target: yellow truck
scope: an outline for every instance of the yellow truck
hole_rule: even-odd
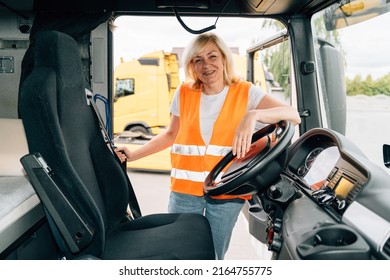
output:
[[[118,146],[127,146],[132,150],[144,144],[168,125],[170,119],[169,108],[174,92],[180,83],[178,55],[175,53],[170,53],[162,51],[158,51],[146,54],[137,59],[126,62],[122,61],[115,69],[114,74],[115,85],[113,120],[114,143]],[[170,170],[169,149],[128,164],[128,168],[155,171],[166,171]]]
[[[115,82],[114,106],[113,115],[114,142],[116,146],[121,146],[125,145],[131,149],[135,149],[144,144],[168,125],[170,120],[169,106],[175,91],[182,81],[180,79],[179,54],[172,52],[157,51],[143,55],[139,58],[127,62],[123,62],[115,68],[114,76]],[[169,148],[158,153],[133,162],[128,163],[128,168],[133,169],[156,171],[169,171],[171,167],[169,155]],[[263,66],[258,57],[255,61],[254,72],[255,84],[262,87],[264,91],[267,91],[265,73]],[[246,57],[233,52],[233,58],[237,73],[242,79],[246,79],[247,75],[247,64]]]
[[[139,131],[148,134],[157,134],[160,128],[165,127],[169,121],[169,105],[173,95],[180,82],[179,75],[179,67],[177,54],[160,51],[156,51],[142,56],[142,57],[127,62],[123,62],[115,68],[114,77],[115,81],[114,108],[114,120],[113,118],[114,135],[125,131]]]

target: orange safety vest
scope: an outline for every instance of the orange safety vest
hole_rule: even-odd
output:
[[[229,151],[230,153],[234,135],[239,124],[247,110],[249,91],[251,83],[245,81],[241,81],[230,86],[219,115],[215,122],[210,142],[208,146],[204,143],[200,129],[200,108],[201,90],[194,90],[189,84],[182,84],[180,90],[180,129],[171,150],[171,162],[172,166],[171,177],[171,191],[198,196],[204,196],[203,185],[208,174],[212,169]],[[235,198],[250,199],[250,195],[244,196],[222,195],[214,198],[221,199],[230,199]],[[223,171],[229,167],[227,166]]]

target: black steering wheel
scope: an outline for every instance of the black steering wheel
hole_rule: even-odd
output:
[[[230,152],[213,168],[206,178],[204,185],[204,191],[207,196],[215,196],[224,194],[235,195],[245,195],[260,192],[265,190],[278,179],[284,167],[288,147],[295,131],[294,127],[289,121],[280,121],[279,123],[269,125],[259,130],[252,135],[251,148],[245,157],[238,159]],[[230,164],[231,164],[219,180],[220,175],[223,169]]]

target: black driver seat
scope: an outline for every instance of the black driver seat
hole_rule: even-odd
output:
[[[137,218],[133,220],[126,219],[126,212],[128,204],[129,182],[118,159],[107,146],[102,136],[97,117],[86,100],[85,89],[89,87],[83,77],[79,49],[75,40],[66,34],[54,31],[44,31],[36,35],[34,68],[21,87],[19,103],[19,111],[25,127],[30,154],[40,153],[51,169],[56,184],[61,191],[87,221],[92,235],[91,241],[76,250],[67,250],[67,259],[73,259],[85,256],[102,259],[214,259],[215,255],[209,223],[204,216],[193,214],[155,214]],[[65,220],[68,213],[53,201],[54,206],[62,219],[68,223],[73,223]],[[41,182],[44,188],[46,183]]]

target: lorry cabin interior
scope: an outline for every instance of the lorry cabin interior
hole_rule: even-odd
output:
[[[108,118],[104,109],[94,104],[93,93],[98,92],[104,96],[113,111],[115,95],[113,52],[113,26],[116,18],[125,15],[134,16],[173,17],[188,33],[197,34],[218,29],[218,23],[194,30],[185,23],[185,18],[203,16],[215,19],[226,17],[275,19],[285,26],[285,30],[266,42],[255,46],[258,50],[288,39],[291,53],[293,89],[290,102],[299,112],[303,121],[295,128],[284,122],[268,126],[253,137],[253,144],[265,137],[276,139],[265,153],[247,160],[256,164],[245,166],[245,175],[236,175],[221,186],[209,182],[205,192],[211,195],[226,193],[253,194],[254,198],[245,208],[250,233],[274,253],[273,259],[390,259],[390,243],[389,174],[372,163],[345,135],[345,79],[339,51],[324,41],[320,50],[324,64],[320,67],[315,63],[317,48],[313,41],[312,17],[316,13],[339,4],[337,0],[205,0],[197,1],[175,0],[97,0],[92,2],[84,0],[0,0],[0,259],[13,260],[96,259],[195,259],[214,260],[215,256],[208,221],[201,215],[159,213],[142,216],[131,182],[123,166],[113,154],[111,138],[113,131],[106,131],[104,127],[113,127],[113,119]],[[318,145],[331,158],[337,148],[337,160],[323,180],[326,184],[315,190],[308,186],[301,167],[308,156]],[[353,12],[358,11],[365,0],[354,5],[342,2]],[[384,145],[383,152],[387,165],[390,157],[389,145]],[[369,224],[364,224],[359,215],[366,217]],[[273,239],[266,236],[265,231],[273,233]],[[328,119],[324,118],[323,111],[330,112]],[[327,95],[324,102],[320,96],[324,91]],[[249,66],[248,79],[254,73]],[[247,51],[252,60],[254,52]],[[325,76],[323,81],[319,81],[320,74]],[[257,174],[269,174],[262,178]]]

